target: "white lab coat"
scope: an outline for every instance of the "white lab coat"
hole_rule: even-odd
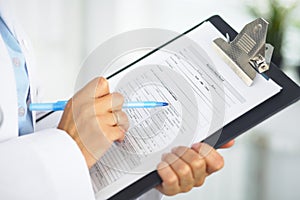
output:
[[[4,120],[0,130],[0,199],[6,199],[13,200],[18,199],[27,200],[71,200],[91,200],[95,199],[87,166],[85,162],[84,158],[76,144],[66,132],[53,128],[40,131],[30,134],[26,136],[18,137],[18,125],[17,98],[15,78],[12,64],[5,44],[1,36],[0,39],[0,91],[1,95],[0,102],[0,106],[3,110]],[[23,32],[19,29],[10,15],[9,6],[6,5],[9,1],[0,0],[0,12],[1,16],[19,42],[23,53],[26,59],[27,68],[30,81],[31,97],[32,102],[35,102],[37,97],[37,91],[35,87],[34,76],[32,68],[34,65],[29,52],[31,52],[29,44]],[[153,190],[140,199],[160,199],[161,195],[156,191]],[[35,122],[35,113],[33,113],[33,122]]]
[[[76,144],[65,132],[54,128],[41,131],[26,136],[18,137],[17,97],[15,79],[13,68],[7,49],[2,37],[0,37],[0,90],[1,96],[0,101],[0,105],[3,111],[4,119],[2,126],[0,128],[0,199],[7,200],[42,200],[77,200],[95,200],[88,169],[83,156]],[[0,12],[2,17],[19,42],[26,59],[27,66],[30,79],[31,98],[35,102],[36,94],[33,71],[31,68],[33,64],[29,54],[30,48],[23,33],[15,25],[13,20],[9,15],[9,8],[4,5],[10,1],[0,2]],[[33,113],[33,120],[35,123],[35,113]]]

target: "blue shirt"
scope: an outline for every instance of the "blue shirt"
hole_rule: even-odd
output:
[[[3,39],[7,46],[7,49],[11,59],[14,70],[15,77],[16,81],[18,101],[18,114],[19,136],[34,132],[33,131],[32,115],[28,108],[30,101],[30,96],[29,81],[27,71],[25,58],[21,50],[20,46],[18,42],[10,31],[1,17],[0,18],[0,33]]]

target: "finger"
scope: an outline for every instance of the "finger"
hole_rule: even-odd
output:
[[[102,128],[101,130],[107,139],[111,142],[118,141],[122,141],[124,139],[125,135],[125,134],[124,130],[117,126],[113,127],[109,126],[105,127],[100,127]]]
[[[172,195],[176,194],[180,192],[179,182],[178,178],[176,174],[169,165],[169,164],[163,161],[158,165],[157,169],[158,173],[162,180],[162,184],[156,187],[160,192],[166,195]]]
[[[224,145],[219,148],[229,148],[233,146],[235,142],[236,141],[232,140],[230,141]]]
[[[192,171],[189,165],[173,153],[169,153],[163,156],[163,161],[164,161],[170,165],[173,170],[176,174],[178,178],[180,187],[182,192],[186,192],[190,190],[191,190],[194,185],[194,181]]]
[[[104,96],[108,94],[109,94],[109,84],[107,80],[105,78],[101,77],[100,78],[96,78],[95,82],[96,81],[97,81],[95,89],[94,96],[95,98],[99,98]]]
[[[99,98],[108,94],[109,94],[109,88],[108,83],[106,79],[102,77],[97,77],[91,81],[82,89],[75,95],[77,96],[81,96],[95,98]]]
[[[115,111],[117,112],[113,112],[114,120],[115,118],[116,126],[117,126],[123,130],[125,133],[129,128],[129,122],[128,117],[126,113],[122,111]]]
[[[116,118],[115,113],[107,112],[107,113],[100,115],[98,115],[98,120],[101,126],[115,126],[117,125],[117,121]]]
[[[124,102],[124,100],[123,96],[119,93],[112,93],[100,98],[99,98],[95,100],[95,105],[96,113],[97,115],[101,115],[106,113],[108,112],[117,111],[122,109],[122,106]]]
[[[209,175],[210,174],[219,170],[224,167],[224,160],[222,156],[213,148],[207,144],[203,143],[197,143],[192,146],[193,149],[201,155],[203,156],[206,162],[206,171]]]
[[[106,113],[102,115],[99,115],[98,118],[101,126],[102,125],[115,126],[119,125],[123,126],[125,131],[127,131],[129,126],[129,121],[126,113],[122,111],[115,111],[117,112],[112,112]]]
[[[179,157],[185,162],[189,164],[189,165],[192,170],[193,178],[194,178],[195,186],[201,186],[204,182],[206,175],[207,177],[206,168],[206,163],[204,158],[198,153],[192,149],[185,147],[179,147],[172,149],[172,153],[173,153]]]

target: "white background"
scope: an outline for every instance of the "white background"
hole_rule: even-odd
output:
[[[49,1],[43,0],[10,0],[13,4],[13,9],[21,24],[29,36],[34,46],[40,83],[43,90],[43,101],[54,101],[71,97],[74,90],[74,84],[81,64],[86,56],[101,43],[111,37],[122,32],[140,28],[162,28],[182,32],[214,14],[219,14],[238,31],[247,23],[253,19],[248,13],[245,5],[245,1],[235,0],[220,1],[216,0],[205,1],[195,0],[53,0]],[[225,158],[225,169],[209,178],[203,187],[195,189],[191,192],[166,199],[191,199],[258,200],[300,199],[299,183],[300,177],[300,134],[299,130],[300,114],[300,104],[298,103],[274,117],[236,140],[236,144],[232,149],[221,151]],[[288,47],[285,51],[289,56],[288,63],[300,62],[299,55],[300,51],[299,30],[291,30],[287,39]],[[296,75],[287,69],[288,74],[298,81]],[[246,1],[252,5],[258,1]],[[300,18],[296,11],[294,16]]]

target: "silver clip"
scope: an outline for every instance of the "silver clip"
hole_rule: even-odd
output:
[[[262,73],[268,70],[273,50],[272,46],[268,44],[266,46],[266,39],[268,26],[268,22],[261,18],[259,18],[245,26],[232,42],[226,42],[223,38],[218,38],[213,41],[214,45],[218,51],[222,56],[224,60],[243,81],[249,86],[252,84],[257,72]]]

